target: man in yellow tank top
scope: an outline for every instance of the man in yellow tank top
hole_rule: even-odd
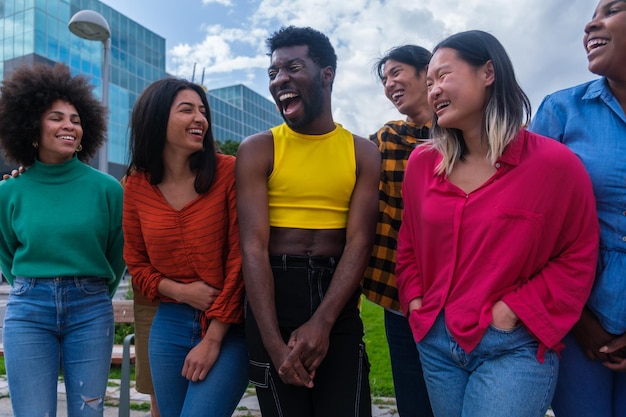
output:
[[[277,31],[266,41],[272,59],[268,70],[270,91],[285,121],[282,125],[246,138],[239,147],[237,162],[238,213],[244,277],[248,301],[246,322],[250,361],[250,380],[255,385],[263,417],[371,417],[371,405],[368,379],[369,367],[363,341],[363,328],[358,309],[359,285],[371,253],[378,209],[378,184],[380,173],[380,153],[372,143],[347,131],[333,120],[331,109],[331,91],[336,69],[336,55],[327,37],[314,29],[289,27]]]

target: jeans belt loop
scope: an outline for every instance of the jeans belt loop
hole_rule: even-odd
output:
[[[287,254],[283,254],[282,257],[282,264],[283,270],[285,273],[288,269],[287,268]]]

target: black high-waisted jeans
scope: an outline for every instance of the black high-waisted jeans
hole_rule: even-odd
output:
[[[369,365],[363,341],[363,327],[358,306],[360,289],[353,295],[340,314],[331,331],[328,353],[316,371],[313,389],[284,384],[280,378],[262,342],[255,319],[250,308],[246,305],[246,332],[250,363],[250,382],[255,385],[263,417],[371,417],[371,406],[369,382]],[[270,257],[274,277],[276,310],[282,337],[286,343],[292,331],[308,321],[320,304],[330,284],[338,259],[330,257],[318,258],[298,256],[280,255]]]

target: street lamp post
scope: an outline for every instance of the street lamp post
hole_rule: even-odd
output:
[[[108,23],[104,17],[95,11],[89,10],[81,10],[72,16],[68,24],[69,30],[76,35],[84,39],[101,41],[103,44],[104,52],[102,68],[102,101],[104,106],[108,109],[108,100],[110,61],[111,33]],[[106,173],[108,172],[108,152],[107,148],[108,134],[98,153],[98,169]],[[107,120],[107,133],[108,131],[108,118]]]

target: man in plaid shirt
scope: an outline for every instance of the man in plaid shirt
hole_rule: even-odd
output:
[[[397,235],[401,224],[403,205],[401,191],[406,164],[411,152],[429,136],[429,129],[433,113],[427,102],[426,69],[431,56],[430,52],[420,46],[404,45],[392,49],[376,63],[375,68],[384,88],[385,95],[405,117],[406,121],[390,121],[369,138],[378,146],[382,156],[381,175],[379,187],[379,213],[376,236],[373,251],[363,282],[363,292],[367,298],[385,308],[385,325],[390,354],[399,417],[419,417],[432,416],[416,344],[406,318],[401,312],[395,280],[395,270]]]

